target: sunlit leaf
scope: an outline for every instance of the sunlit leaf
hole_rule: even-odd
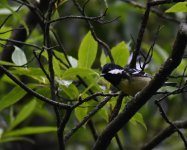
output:
[[[179,2],[177,3],[170,8],[165,11],[166,13],[177,12],[187,12],[187,2]]]
[[[64,94],[68,96],[70,99],[74,100],[78,98],[79,94],[79,92],[77,88],[74,84],[70,84],[68,87],[66,86],[61,85],[60,88],[60,94],[61,92],[63,96]]]
[[[0,60],[0,65],[15,66],[15,64],[7,61],[4,61]]]
[[[0,111],[14,104],[20,100],[21,100],[21,99],[26,93],[26,91],[21,88],[22,87],[17,86],[10,91],[10,92],[0,99]],[[27,86],[32,89],[33,88],[37,85],[34,84],[31,84],[27,85]]]
[[[63,73],[63,77],[61,78],[66,79],[70,79],[70,80],[78,75],[84,77],[88,76],[95,75],[99,77],[99,74],[94,71],[90,69],[84,68],[71,68],[67,70]]]
[[[76,117],[78,120],[79,121],[80,121],[86,116],[88,111],[88,107],[86,103],[84,103],[80,106],[75,108],[75,113]]]
[[[90,68],[92,65],[96,57],[98,44],[97,43],[92,36],[91,32],[88,32],[87,34],[82,41],[79,49],[78,58],[78,65],[79,67],[83,67]]]
[[[38,101],[35,100],[30,101],[27,105],[26,103],[24,106],[19,112],[15,119],[11,124],[10,127],[11,129],[15,127],[23,121],[32,113],[35,108],[37,103],[36,102]]]
[[[47,133],[52,132],[56,132],[57,130],[57,128],[55,127],[45,126],[41,126],[43,127],[25,127],[20,129],[8,131],[3,134],[3,137],[18,136],[28,135],[35,134]]]
[[[127,65],[129,56],[130,55],[129,52],[127,45],[125,42],[122,42],[116,45],[116,46],[112,48],[111,52],[114,59],[115,63],[121,66],[123,66]],[[109,60],[108,61],[109,63]]]
[[[1,98],[0,103],[0,111],[12,105],[21,99],[26,93],[26,91],[24,91],[21,87],[17,86],[18,87],[13,88],[10,92],[3,97]]]
[[[24,137],[4,137],[0,138],[0,143],[11,142],[20,141],[24,141],[34,144],[34,141],[31,139]]]
[[[102,67],[103,66],[106,64],[107,60],[107,58],[105,54],[104,55],[104,51],[102,51],[100,58],[100,62]]]
[[[39,81],[39,82],[44,83],[48,83],[48,79],[46,77],[44,73],[40,68],[36,68],[32,67],[33,68],[27,68],[17,67],[13,69],[16,69],[12,71],[14,74],[19,75],[24,75],[32,78]]]

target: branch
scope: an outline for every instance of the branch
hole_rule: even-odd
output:
[[[11,57],[14,50],[14,44],[19,47],[23,46],[23,42],[27,39],[29,35],[26,34],[26,29],[22,26],[24,25],[19,25],[20,30],[14,30],[12,34],[10,39],[12,39],[11,41],[7,41],[7,44],[5,44],[9,46],[5,46],[5,47],[2,52],[1,59],[2,60],[11,62]],[[30,11],[26,16],[24,19],[25,22],[29,29],[30,33],[31,33],[34,28],[35,28],[38,23],[39,18],[34,13]],[[39,4],[34,7],[38,7],[40,10],[45,12],[48,5],[49,0],[45,1],[47,0],[41,0]],[[13,39],[15,41],[19,41],[19,43],[13,43]],[[2,74],[0,75],[1,77],[2,75]]]
[[[47,97],[44,96],[38,93],[27,87],[24,83],[19,80],[4,67],[0,65],[0,72],[5,74],[13,81],[24,90],[30,94],[41,100],[54,106],[56,106],[66,109],[70,109],[71,107],[72,106],[63,103],[57,102],[47,98]]]
[[[89,112],[87,116],[85,116],[83,120],[73,128],[72,127],[71,131],[68,132],[65,136],[65,143],[69,140],[72,135],[81,127],[94,115],[95,115],[97,111],[101,109],[112,97],[111,96],[107,96],[104,100],[97,105],[91,112]]]
[[[176,130],[184,143],[185,149],[187,149],[187,143],[185,138],[181,131],[169,120],[161,105],[159,102],[159,101],[156,100],[155,103],[158,107],[160,111],[160,113],[163,119],[173,128],[175,129],[173,130]]]
[[[167,78],[171,73],[180,63],[182,59],[187,42],[187,24],[181,24],[174,44],[171,56],[167,59],[163,66],[155,76],[150,82],[150,84],[146,87],[139,93],[129,102],[127,104],[124,110],[112,121],[108,125],[99,137],[95,144],[93,149],[96,150],[104,150],[109,144],[112,139],[115,135],[125,124],[129,122],[129,121],[135,114],[152,96],[164,83],[167,79]]]
[[[94,38],[98,43],[100,45],[104,48],[105,53],[108,55],[111,62],[114,63],[114,60],[111,53],[109,45],[107,44],[99,38],[95,32],[94,28],[90,21],[88,20],[86,20],[89,27],[91,31],[92,35]],[[83,8],[81,7],[77,1],[78,0],[72,0],[74,4],[82,15],[86,17],[85,11],[85,7],[86,5],[89,1],[89,0],[84,4]]]
[[[146,8],[143,19],[142,18],[141,26],[139,31],[137,40],[136,45],[136,47],[133,53],[132,59],[130,63],[130,67],[133,68],[137,67],[136,66],[137,57],[138,57],[140,50],[141,44],[143,39],[144,31],[145,33],[145,28],[146,28],[149,16],[151,6],[150,8],[150,4],[149,6],[148,1],[146,7]]]
[[[171,126],[169,126],[162,131],[147,143],[140,149],[143,150],[148,150],[152,149],[158,145],[162,142],[167,138],[171,136],[172,134],[176,132],[175,128],[174,127],[170,125]],[[183,121],[179,121],[172,123],[178,128],[182,128],[180,129],[184,128],[187,128],[187,120]]]
[[[151,12],[157,15],[157,16],[162,18],[173,22],[179,24],[180,22],[180,21],[171,16],[167,15],[163,12],[158,9],[153,7],[152,9],[151,7]],[[134,6],[141,9],[145,9],[147,7],[141,3],[138,2],[134,0],[120,0]],[[171,3],[171,1],[168,2]],[[155,0],[154,2],[156,2]]]
[[[175,2],[183,1],[185,0],[164,0],[152,1],[148,0],[147,5],[146,3],[146,8],[142,21],[141,26],[139,31],[137,40],[136,45],[136,47],[133,53],[133,55],[132,59],[130,63],[130,67],[132,68],[136,67],[136,64],[137,58],[140,52],[141,45],[143,38],[146,26],[147,26],[147,24],[150,12],[152,7],[155,6],[163,4],[167,4]]]

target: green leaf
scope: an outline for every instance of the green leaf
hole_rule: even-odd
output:
[[[87,115],[88,109],[87,103],[84,103],[80,106],[75,108],[75,115],[78,120],[79,121],[80,121]]]
[[[12,60],[16,65],[21,66],[26,64],[27,63],[27,59],[25,54],[19,47],[15,46],[14,45],[15,48],[12,54]]]
[[[101,57],[100,55],[100,60],[101,66],[104,66],[107,62],[107,58],[103,50],[102,49]]]
[[[0,28],[0,38],[7,39],[11,36],[11,32],[6,32],[8,31],[12,29],[12,28],[4,26]],[[2,51],[3,47],[4,46],[0,46],[0,53]],[[1,41],[1,44],[5,44],[7,42],[5,41]]]
[[[24,106],[20,111],[18,115],[16,116],[15,120],[11,123],[10,128],[11,129],[15,127],[23,121],[32,113],[35,108],[37,103],[36,104],[36,100],[33,100],[28,103],[29,104],[24,105]]]
[[[22,88],[17,86],[18,87],[16,87],[10,91],[10,92],[3,97],[1,98],[0,103],[0,111],[12,105],[21,99],[26,93]]]
[[[101,78],[98,79],[97,77],[95,78],[92,76],[88,76],[84,78],[84,80],[87,84],[88,85],[92,87],[90,87],[91,89],[94,93],[97,92],[102,92],[103,91],[98,83],[100,81],[97,81]]]
[[[99,109],[98,114],[101,118],[102,117],[107,123],[109,120],[109,116],[106,108],[102,107],[104,108]]]
[[[3,135],[3,137],[18,136],[29,135],[34,134],[47,133],[52,132],[56,132],[57,130],[57,128],[55,127],[45,126],[47,127],[43,126],[41,127],[27,127],[15,130],[5,132]]]
[[[15,66],[15,64],[7,61],[4,61],[0,60],[0,65]]]
[[[61,78],[69,80],[68,79],[70,80],[77,76],[78,75],[82,77],[91,76],[91,75],[95,75],[99,77],[99,74],[94,71],[90,69],[84,68],[71,68],[67,70],[63,73],[63,77]]]
[[[11,15],[12,14],[14,18],[18,19],[21,25],[22,24],[23,25],[27,33],[28,36],[29,34],[29,29],[23,18],[21,17],[19,13],[18,14],[15,10],[14,11],[15,7],[10,7],[10,5],[7,5],[9,4],[5,2],[7,1],[0,1],[1,6],[4,6],[2,7],[9,9],[7,10],[11,11]]]
[[[130,56],[127,44],[124,42],[122,42],[116,45],[116,46],[112,48],[111,52],[114,59],[115,63],[121,66],[123,66],[127,64],[128,62],[129,54]]]
[[[27,68],[18,67],[14,68],[16,70],[11,71],[11,72],[17,75],[24,75],[32,78],[39,81],[39,82],[44,83],[48,83],[48,80],[43,72],[40,68]]]
[[[91,32],[88,32],[87,34],[82,41],[79,49],[78,58],[78,65],[79,67],[83,67],[90,68],[92,65],[96,57],[98,45],[96,41],[94,39],[91,34]]]
[[[143,119],[143,117],[141,113],[136,113],[130,121],[132,124],[136,125],[138,123],[143,126],[146,131],[147,131],[147,128],[145,123]]]
[[[63,96],[64,94],[68,96],[70,99],[75,100],[79,97],[79,92],[77,88],[74,84],[70,84],[68,87],[63,85],[60,86],[61,90],[60,94],[61,92]]]
[[[179,12],[187,12],[187,2],[179,2],[177,3],[173,6],[165,11],[166,13]]]
[[[19,141],[24,141],[29,142],[33,144],[34,144],[34,141],[28,138],[24,137],[4,137],[6,138],[2,137],[4,138],[0,138],[0,143],[10,142]]]

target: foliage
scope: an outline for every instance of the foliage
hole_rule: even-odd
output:
[[[138,19],[143,11],[139,9],[132,2],[127,3],[123,1],[95,1],[91,0],[86,3],[83,1],[78,1],[82,9],[80,17],[77,12],[75,2],[63,0],[55,4],[52,14],[52,20],[47,20],[47,14],[44,23],[47,27],[47,21],[58,19],[50,24],[49,33],[48,37],[44,27],[36,28],[30,34],[30,28],[22,18],[28,14],[28,6],[33,7],[32,3],[21,2],[25,5],[19,10],[20,3],[17,1],[13,2],[5,1],[1,2],[0,9],[0,52],[3,53],[7,39],[11,39],[11,33],[15,31],[20,24],[25,28],[28,39],[22,43],[14,43],[14,50],[11,55],[11,62],[7,60],[0,60],[0,66],[6,66],[8,71],[31,90],[31,93],[26,91],[2,72],[0,72],[0,143],[3,149],[7,149],[7,144],[11,143],[11,149],[16,142],[24,149],[34,144],[39,145],[41,135],[49,134],[46,143],[50,142],[54,145],[60,145],[57,139],[62,139],[58,136],[56,139],[56,132],[66,140],[67,135],[73,132],[66,147],[72,149],[77,143],[82,148],[91,149],[93,142],[94,130],[99,136],[111,120],[111,115],[115,109],[118,98],[110,93],[111,87],[107,81],[100,77],[101,67],[105,64],[111,62],[112,57],[117,65],[123,66],[128,65],[137,44],[135,40],[138,36],[138,30],[141,19]],[[158,71],[160,67],[170,55],[177,28],[176,22],[178,18],[173,18],[173,22],[162,15],[163,19],[153,13],[150,15],[148,24],[141,45],[141,52],[137,60],[137,66],[141,70],[140,64],[144,63],[144,56],[151,51],[151,46],[153,46],[151,60],[146,66],[145,71],[153,75]],[[158,113],[157,107],[152,101],[161,97],[155,95],[150,102],[146,104],[143,108],[132,117],[128,124],[119,132],[118,136],[123,146],[137,149],[155,135],[159,130],[164,129],[167,125]],[[173,120],[180,120],[186,116],[185,101],[186,96],[185,92],[169,95],[167,100],[164,100],[162,105],[165,109],[166,114]],[[186,85],[186,68],[187,60],[183,59],[179,66],[175,70],[169,80],[176,82],[179,87]],[[180,2],[169,8],[160,8],[162,12],[186,12],[186,2]],[[166,149],[171,145],[175,145],[178,137],[171,136],[169,140],[159,145]],[[122,99],[119,113],[125,110],[126,104],[131,100],[131,96],[127,96]],[[32,90],[52,101],[51,105],[32,95]],[[162,87],[159,92],[167,91],[170,92],[176,90],[176,87]],[[59,103],[70,105],[72,109],[66,109],[56,105],[53,100]],[[110,149],[119,149],[117,142],[113,139]],[[103,105],[105,100],[112,95],[110,101]],[[123,17],[113,20],[119,14]],[[183,146],[182,141],[176,149]],[[22,147],[22,143],[27,143],[26,147]],[[111,50],[111,58],[107,50]],[[107,6],[109,12],[104,12]],[[79,125],[75,133],[73,131]],[[98,15],[101,9],[102,13]],[[44,143],[43,147],[47,148]],[[158,31],[158,26],[161,26]]]

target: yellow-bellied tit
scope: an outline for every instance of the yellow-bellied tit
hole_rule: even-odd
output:
[[[102,76],[114,86],[123,92],[128,95],[134,96],[146,86],[148,85],[148,84],[152,78],[150,75],[140,70],[132,68],[126,67],[124,68],[118,65],[113,64],[109,63],[111,64],[105,64],[102,69],[102,73],[101,76]]]

